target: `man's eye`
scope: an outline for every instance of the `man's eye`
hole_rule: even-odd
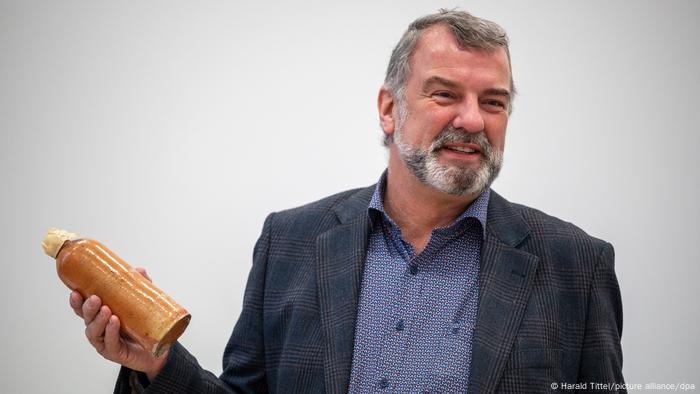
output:
[[[433,97],[434,96],[441,98],[454,98],[454,95],[449,92],[444,91],[441,91],[433,93]]]
[[[498,100],[492,99],[488,99],[490,100],[484,100],[484,102],[485,104],[490,106],[497,107],[505,109],[507,107],[506,106],[505,102]]]

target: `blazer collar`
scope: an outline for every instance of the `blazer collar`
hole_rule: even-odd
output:
[[[376,184],[365,188],[358,189],[346,199],[332,208],[341,224],[345,224],[366,213],[368,209],[369,203],[376,187]]]
[[[497,193],[491,189],[487,219],[487,225],[504,244],[511,246],[516,246],[526,238],[530,233],[530,229],[520,216],[513,210],[512,204]],[[341,224],[347,223],[366,212],[373,194],[376,188],[376,184],[364,188],[356,189],[355,193],[332,208]]]
[[[494,236],[500,240],[505,245],[512,247],[516,247],[527,238],[530,233],[530,228],[519,214],[514,210],[513,205],[497,193],[492,190],[490,197],[487,218],[487,230],[493,232]]]

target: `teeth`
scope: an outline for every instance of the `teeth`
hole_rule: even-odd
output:
[[[446,148],[454,151],[457,151],[467,153],[473,153],[477,152],[473,149],[471,149],[463,147],[450,147]]]

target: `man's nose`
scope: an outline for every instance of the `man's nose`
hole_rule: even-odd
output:
[[[469,98],[460,103],[457,108],[457,113],[452,123],[453,127],[462,129],[471,133],[478,133],[484,131],[484,121],[477,98]]]

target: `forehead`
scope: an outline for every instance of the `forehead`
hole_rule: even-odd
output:
[[[419,38],[409,61],[411,72],[408,80],[424,80],[433,76],[441,76],[459,80],[472,81],[486,84],[490,88],[506,89],[510,92],[510,68],[507,55],[504,48],[499,46],[493,49],[485,49],[461,46],[447,25],[437,25],[424,30]]]

